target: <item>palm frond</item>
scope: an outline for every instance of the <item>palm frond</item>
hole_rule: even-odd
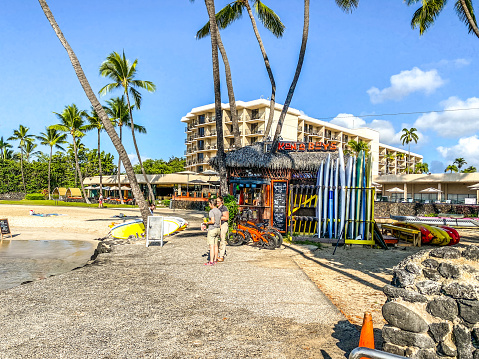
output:
[[[136,108],[139,109],[140,109],[141,105],[141,101],[142,97],[139,91],[132,87],[130,87],[130,92],[132,95],[134,99]]]
[[[344,11],[349,13],[351,12],[358,7],[359,1],[360,0],[335,0],[337,5]]]
[[[423,35],[428,28],[434,24],[435,20],[442,10],[446,4],[448,0],[423,0],[423,4],[420,8],[416,10],[411,21],[411,26],[414,30],[417,26],[419,29],[420,35]]]
[[[458,0],[455,4],[455,9],[456,13],[462,22],[468,27],[468,32],[473,34],[474,30],[474,26],[477,27],[477,24],[476,19],[474,13],[474,9],[471,0],[465,0],[466,6],[472,18],[473,22],[473,24],[470,23],[465,11],[462,6],[460,1]]]
[[[267,29],[272,32],[275,36],[279,38],[283,36],[285,25],[281,21],[278,15],[271,9],[261,2],[262,1],[257,0],[254,4],[254,8],[257,14],[258,18],[265,27]]]
[[[111,83],[106,85],[99,91],[99,95],[102,96],[121,86],[120,84],[115,82],[116,83]]]
[[[244,6],[241,1],[235,1],[227,5],[222,9],[215,15],[217,24],[219,29],[224,29],[236,20],[241,18]],[[209,21],[196,33],[196,39],[202,39],[210,34],[210,26]]]
[[[131,86],[139,88],[145,89],[149,92],[153,92],[156,90],[156,86],[153,82],[149,81],[139,80],[135,80],[131,81]]]

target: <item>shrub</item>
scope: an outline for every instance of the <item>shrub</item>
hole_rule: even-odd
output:
[[[164,199],[166,200],[162,200],[162,204],[167,207],[171,206],[170,205],[170,199]]]
[[[26,200],[44,200],[45,198],[43,194],[41,193],[35,193],[31,194],[27,194],[25,197]]]

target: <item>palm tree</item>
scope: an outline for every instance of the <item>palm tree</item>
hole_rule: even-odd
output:
[[[66,143],[66,139],[67,135],[60,133],[56,130],[50,127],[46,127],[46,132],[41,132],[40,135],[35,137],[40,141],[40,144],[45,145],[50,147],[50,152],[48,168],[48,196],[51,201],[51,166],[53,151],[53,147],[58,149],[64,151],[64,148],[59,145]]]
[[[393,162],[396,157],[397,156],[392,153],[388,152],[385,156],[386,162],[386,174],[389,174],[389,163],[390,159]]]
[[[156,200],[154,194],[145,172],[143,166],[134,131],[135,131],[132,113],[132,108],[130,101],[129,94],[131,94],[135,102],[135,108],[140,109],[142,96],[137,89],[145,89],[150,92],[154,92],[156,90],[156,86],[150,81],[136,80],[135,77],[137,70],[138,59],[135,59],[133,63],[126,59],[124,51],[122,55],[120,55],[116,52],[111,53],[102,64],[99,69],[101,76],[110,78],[113,82],[103,87],[99,92],[102,96],[103,95],[117,88],[123,87],[124,93],[126,95],[130,116],[132,137],[139,163],[146,183],[148,187],[150,197],[152,201]]]
[[[22,177],[22,181],[24,192],[26,195],[26,190],[24,174],[23,163],[24,155],[24,151],[26,143],[31,141],[34,136],[35,135],[28,134],[29,128],[22,125],[19,125],[19,129],[18,130],[14,130],[13,136],[12,136],[7,139],[8,141],[13,140],[19,140],[20,155],[21,173]]]
[[[0,159],[5,160],[7,159],[7,152],[10,150],[8,149],[13,147],[13,146],[7,142],[5,140],[4,142],[3,135],[0,139]]]
[[[414,29],[419,26],[420,35],[423,35],[428,28],[434,24],[436,18],[443,9],[447,2],[447,0],[406,0],[406,4],[410,6],[421,1],[422,5],[420,8],[416,10],[411,21],[411,27]],[[472,0],[457,0],[454,7],[457,15],[460,19],[468,28],[469,33],[473,32],[479,39],[479,30],[474,13]]]
[[[364,151],[366,155],[369,153],[370,149],[369,145],[361,140],[357,141],[353,140],[351,140],[347,143],[350,149],[346,151],[348,154],[352,154],[357,157],[360,151]]]
[[[473,173],[477,172],[477,171],[476,167],[473,166],[469,166],[469,167],[461,171],[463,173]]]
[[[456,158],[454,162],[452,163],[458,166],[457,167],[460,171],[462,167],[467,164],[467,163],[464,158]]]
[[[219,29],[223,29],[227,27],[236,20],[242,17],[243,9],[246,9],[250,18],[254,32],[258,42],[264,61],[265,65],[270,81],[272,89],[270,100],[270,111],[268,120],[265,131],[265,137],[268,136],[272,125],[274,113],[276,85],[267,54],[257,27],[256,21],[248,0],[236,0],[226,6],[216,14],[216,21]],[[259,0],[252,0],[254,9],[261,23],[277,37],[282,37],[285,27],[276,13]],[[197,32],[197,38],[202,38],[209,34],[210,28],[209,21],[204,27]],[[218,34],[218,44],[221,46],[220,36]],[[220,51],[224,59],[223,52],[220,46]]]
[[[426,163],[417,163],[415,166],[415,173],[428,173],[429,171],[428,164]]]
[[[119,126],[119,135],[120,143],[122,143],[122,128],[124,125],[129,126],[130,124],[130,118],[128,106],[123,95],[121,97],[117,97],[106,101],[109,107],[106,107],[106,111],[112,121],[113,124]],[[118,183],[118,187],[121,188],[121,181],[120,177],[121,173],[121,160],[119,157],[118,162],[118,172],[117,177]],[[140,133],[146,133],[146,129],[142,126],[134,124],[135,130]],[[120,200],[123,205],[123,198],[124,197],[120,196]]]
[[[458,169],[456,165],[451,165],[447,166],[447,167],[444,172],[451,171],[451,173],[454,172],[456,172],[457,174],[458,170]]]
[[[30,158],[31,157],[36,156],[40,154],[42,152],[38,151],[35,151],[35,149],[39,146],[32,141],[34,140],[30,141],[26,141],[24,149],[25,155],[25,159],[28,163]]]
[[[411,162],[410,149],[410,143],[414,141],[417,145],[417,142],[419,138],[417,134],[416,135],[417,130],[416,128],[412,128],[408,129],[404,127],[402,131],[403,133],[400,138],[402,141],[403,147],[405,143],[406,144],[408,145],[408,154],[409,162]]]
[[[80,111],[75,104],[68,106],[67,105],[61,114],[55,113],[61,122],[50,127],[61,132],[69,133],[72,137],[72,142],[74,151],[76,171],[78,173],[80,184],[86,203],[91,204],[86,194],[83,182],[83,178],[79,164],[78,155],[77,139],[84,136],[84,132],[92,129],[92,126],[86,124],[84,119],[89,115],[84,111]]]

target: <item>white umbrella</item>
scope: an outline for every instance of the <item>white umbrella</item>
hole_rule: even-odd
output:
[[[194,180],[193,180],[187,183],[194,184],[207,184],[209,183],[200,179],[196,179]]]
[[[444,192],[436,188],[430,187],[431,188],[427,188],[418,192],[422,193],[442,193]]]
[[[468,187],[472,190],[479,189],[479,183],[477,183],[477,184],[469,186]]]
[[[189,183],[189,175],[197,174],[197,173],[193,171],[186,170],[184,171],[179,172],[176,174],[183,174],[187,175],[187,192],[189,192],[188,181]]]
[[[393,188],[385,191],[392,193],[402,193],[406,192],[404,190],[397,187]]]
[[[382,185],[378,183],[374,182],[372,182],[372,186],[376,188],[382,188]]]
[[[208,177],[208,181],[210,181],[211,176],[215,176],[219,173],[213,170],[209,169],[209,170],[204,171],[203,170],[202,175],[207,175]],[[209,192],[210,190],[210,184],[209,186]]]

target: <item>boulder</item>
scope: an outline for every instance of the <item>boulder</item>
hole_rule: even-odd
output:
[[[437,260],[430,258],[423,261],[422,264],[425,268],[433,269],[437,269],[439,265],[439,262]]]
[[[448,295],[454,298],[461,299],[467,299],[471,300],[478,299],[479,287],[471,285],[466,283],[453,282],[442,286],[442,290]]]
[[[441,248],[434,249],[428,254],[432,257],[447,259],[456,259],[460,257],[461,255],[461,251],[455,248],[451,247],[439,247]]]
[[[459,324],[454,326],[453,331],[453,335],[455,344],[457,348],[457,355],[458,359],[473,359],[473,353],[474,347],[472,346],[471,333],[467,329],[467,328]]]
[[[416,287],[421,294],[426,295],[435,295],[440,293],[441,288],[441,284],[435,281],[430,280],[427,280],[419,282],[416,283]]]
[[[479,261],[479,246],[471,245],[462,252],[462,256],[467,259],[475,261]]]
[[[431,335],[436,342],[440,342],[443,341],[450,330],[449,324],[446,322],[443,322],[439,323],[431,323],[429,326],[429,330],[431,334]]]
[[[405,266],[405,270],[410,273],[417,275],[421,274],[421,270],[420,266],[415,263],[409,263]]]
[[[458,313],[458,307],[456,302],[454,299],[447,297],[436,297],[435,299],[428,303],[426,308],[427,312],[436,317],[447,320],[453,321],[457,317]]]
[[[382,350],[385,352],[397,355],[404,356],[405,354],[405,348],[391,344],[392,343],[384,343],[383,346]]]
[[[438,281],[441,279],[441,275],[439,273],[436,269],[431,269],[425,268],[424,270],[423,268],[423,273],[424,277],[430,280],[434,281]]]
[[[473,358],[474,359],[479,359],[479,349],[477,349],[474,351]]]
[[[434,350],[432,350],[420,349],[410,356],[411,359],[437,359],[437,356]]]
[[[390,299],[401,298],[406,301],[411,302],[423,302],[423,303],[427,302],[427,298],[425,296],[414,291],[408,290],[403,288],[399,288],[391,285],[386,285],[383,289],[384,294]]]
[[[416,276],[413,274],[406,271],[405,269],[395,268],[393,272],[394,273],[393,278],[393,284],[394,282],[396,286],[403,288],[413,284]]]
[[[426,332],[428,328],[426,321],[418,314],[405,306],[399,303],[395,302],[389,302],[383,305],[382,312],[384,318],[389,324],[393,326],[410,332],[417,333]]]
[[[457,350],[454,344],[450,341],[442,341],[438,346],[438,351],[441,355],[450,357],[454,357],[457,356]]]
[[[458,266],[448,263],[441,263],[438,268],[438,272],[445,278],[451,278],[456,279],[460,277],[461,273],[461,272]]]
[[[467,322],[471,324],[475,324],[479,322],[479,303],[476,299],[476,301],[466,300],[460,300],[458,301],[459,307],[459,314],[462,319]]]
[[[385,325],[382,331],[383,339],[387,342],[391,343],[398,346],[405,346],[412,347],[410,346],[426,349],[435,347],[435,343],[433,339],[427,335],[423,334],[414,333],[406,331],[387,325]]]

